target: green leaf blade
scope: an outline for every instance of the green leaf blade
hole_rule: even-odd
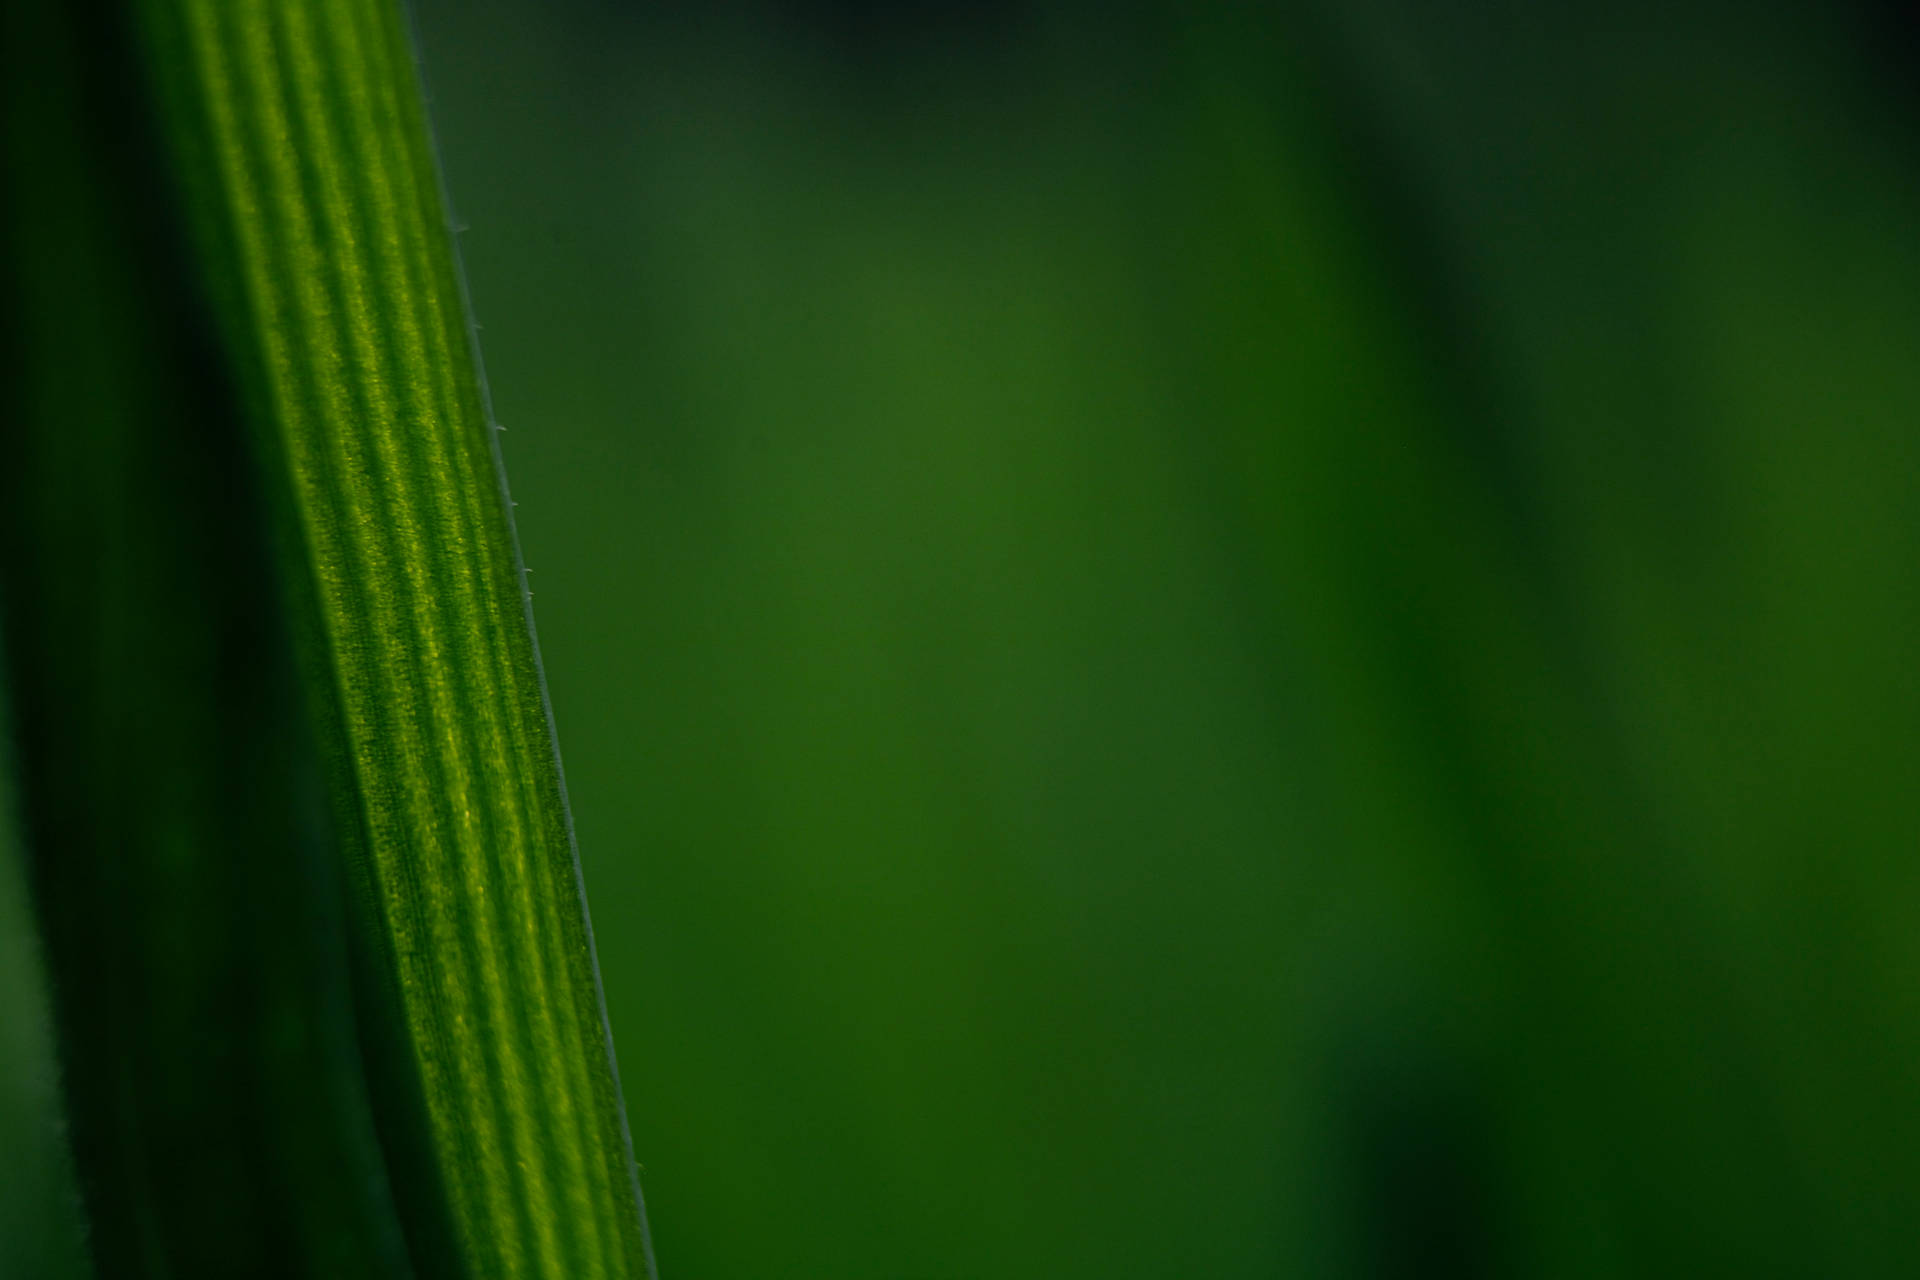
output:
[[[320,773],[274,564],[273,513],[228,367],[218,352],[153,122],[147,65],[125,7],[5,6],[0,13],[0,78],[7,169],[34,175],[0,195],[0,301],[11,336],[0,362],[0,622],[22,834],[44,943],[77,1176],[85,1196],[93,1259],[101,1276],[243,1275],[404,1277],[411,1273],[356,1032],[341,867],[325,831]]]
[[[157,47],[183,67],[175,92],[181,156],[206,162],[183,170],[213,268],[228,271],[229,333],[290,481],[295,540],[304,550],[314,612],[308,669],[327,705],[317,717],[336,760],[361,907],[371,916],[426,1108],[427,1142],[464,1260],[475,1275],[629,1276],[651,1273],[584,905],[519,563],[406,37],[392,7],[374,3],[222,4],[187,1],[149,6]]]

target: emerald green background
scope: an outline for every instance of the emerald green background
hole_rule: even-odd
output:
[[[1920,1269],[1920,582],[1920,179],[1911,41],[1881,10],[1358,4],[1229,17],[1225,5],[1110,12],[1015,5],[657,6],[420,0],[415,19],[520,523],[655,1246],[665,1277],[1908,1276]],[[38,1228],[57,1185],[34,1173],[0,1191],[0,1251],[32,1249]],[[6,1077],[11,1132],[49,1136],[44,1066]],[[8,1061],[32,1060],[31,986],[9,983]],[[28,952],[0,919],[12,973]]]

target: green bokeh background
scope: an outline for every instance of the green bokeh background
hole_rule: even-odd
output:
[[[1369,2],[1250,15],[1229,6],[659,5],[419,0],[415,18],[528,562],[642,1181],[666,1278],[1920,1275],[1920,582],[1920,165],[1912,41],[1892,10]],[[0,1274],[49,1274],[72,1250],[34,985],[6,982],[4,1141],[30,1171],[0,1190]],[[9,973],[32,972],[14,884],[0,926]]]

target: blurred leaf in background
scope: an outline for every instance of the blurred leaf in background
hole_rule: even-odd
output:
[[[0,1194],[0,1275],[56,1279],[85,1274],[80,1209],[74,1189],[53,1060],[51,1023],[44,996],[44,968],[34,930],[21,858],[14,844],[14,808],[10,791],[11,761],[0,761],[0,840],[0,1151],[6,1152],[7,1180]]]
[[[547,634],[635,1124],[670,1276],[1909,1274],[1920,1069],[1913,977],[1915,544],[1920,270],[1911,105],[1872,11],[1700,6],[1374,3],[1312,8],[780,4],[419,7],[419,29]]]

